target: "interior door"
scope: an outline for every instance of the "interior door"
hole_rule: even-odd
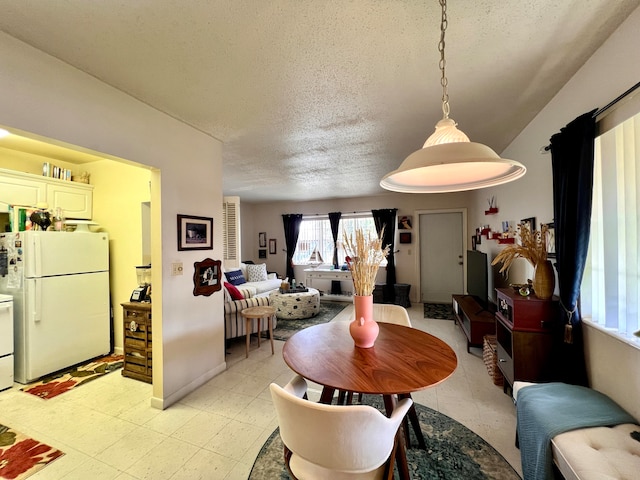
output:
[[[419,214],[420,261],[421,301],[427,303],[451,303],[451,294],[464,294],[464,246],[463,211],[439,212]]]

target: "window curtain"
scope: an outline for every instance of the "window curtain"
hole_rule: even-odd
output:
[[[584,356],[581,318],[578,306],[582,278],[586,262],[589,242],[592,201],[594,158],[594,144],[596,129],[594,111],[579,116],[551,138],[551,144],[553,184],[553,200],[558,279],[560,302],[563,317],[562,326],[556,334],[555,343],[557,357],[555,361],[558,380],[568,383],[582,385],[588,385]]]
[[[337,244],[339,223],[341,216],[341,212],[331,212],[328,214],[334,243],[333,262],[333,266],[337,269],[339,268],[338,261],[338,251]]]
[[[293,257],[295,252],[300,230],[303,214],[282,214],[286,247],[286,276],[290,280],[294,279]]]
[[[395,296],[395,290],[396,276],[394,254],[395,248],[394,244],[396,223],[396,217],[397,209],[382,209],[378,210],[372,210],[372,214],[378,235],[379,235],[384,227],[384,233],[382,237],[382,243],[383,247],[389,244],[389,253],[387,258],[386,277],[386,284],[384,290],[383,297],[385,303],[393,303]]]

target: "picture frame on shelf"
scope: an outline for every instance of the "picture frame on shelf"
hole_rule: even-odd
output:
[[[213,218],[178,214],[177,217],[177,245],[178,251],[191,250],[213,250]]]
[[[269,239],[269,254],[272,255],[276,254],[276,246],[277,244],[276,239]]]
[[[547,228],[546,243],[547,258],[556,258],[555,239],[555,226],[554,222],[545,224]]]
[[[259,246],[260,248],[264,248],[267,246],[266,233],[267,232],[260,232],[259,235]]]
[[[194,286],[193,295],[196,296],[200,295],[209,296],[215,292],[221,290],[221,260],[214,260],[210,258],[207,258],[200,262],[194,262],[194,273],[193,278]]]

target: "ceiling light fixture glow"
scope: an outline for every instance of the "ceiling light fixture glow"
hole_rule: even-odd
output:
[[[458,129],[455,121],[449,118],[450,108],[447,88],[448,82],[445,72],[445,33],[447,25],[446,0],[440,0],[442,13],[440,28],[441,33],[438,48],[440,55],[439,66],[441,73],[443,119],[436,124],[435,131],[425,142],[423,148],[409,155],[397,169],[384,176],[380,183],[381,187],[388,190],[406,193],[444,193],[471,190],[503,184],[518,179],[526,173],[526,167],[517,161],[500,158],[490,147],[482,144],[471,142],[465,133]]]

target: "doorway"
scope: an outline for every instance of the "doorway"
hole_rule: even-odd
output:
[[[424,303],[450,303],[452,294],[464,294],[464,260],[466,229],[466,209],[454,209],[452,210],[438,210],[418,212],[419,254],[420,301]]]

